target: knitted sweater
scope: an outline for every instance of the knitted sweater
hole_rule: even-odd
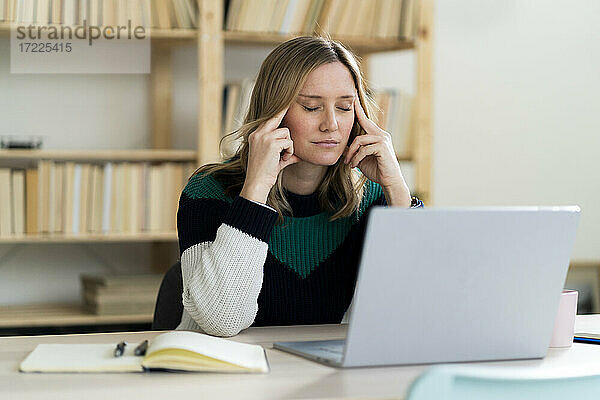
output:
[[[293,209],[292,216],[284,215],[284,224],[276,224],[278,215],[273,209],[238,196],[233,198],[226,196],[222,184],[211,175],[197,175],[191,178],[181,194],[177,218],[183,285],[183,301],[184,309],[181,322],[177,329],[195,330],[218,336],[232,336],[251,326],[340,323],[352,299],[365,229],[366,217],[370,207],[386,204],[382,188],[371,180],[367,182],[363,199],[358,211],[350,217],[329,221],[330,213],[321,211],[316,195],[301,195],[285,193]]]

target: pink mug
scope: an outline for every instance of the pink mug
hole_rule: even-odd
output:
[[[561,296],[552,337],[550,343],[549,347],[560,348],[570,347],[573,343],[574,333],[575,317],[577,313],[577,308],[578,292],[574,290],[563,290]]]

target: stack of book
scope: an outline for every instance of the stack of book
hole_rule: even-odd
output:
[[[225,20],[225,29],[231,31],[273,32],[282,34],[297,33],[325,32],[337,36],[354,36],[378,38],[401,38],[410,39],[414,37],[416,25],[415,21],[417,0],[233,0],[229,0]]]
[[[84,310],[91,313],[99,315],[132,314],[150,314],[154,312],[154,308],[158,292],[162,279],[162,274],[141,274],[139,275],[81,275],[82,291]]]
[[[86,26],[127,26],[129,20],[133,26],[142,26],[166,29],[177,28],[193,28],[197,26],[198,7],[196,0],[129,0],[125,1],[111,0],[0,0],[0,21],[21,23],[50,24],[81,25],[86,21]]]
[[[36,168],[18,169],[0,168],[0,237],[45,233],[77,235],[95,233],[106,233],[174,232],[176,228],[176,215],[180,193],[196,167],[193,163],[169,162],[154,164],[139,162],[127,162],[96,164],[39,160]]]

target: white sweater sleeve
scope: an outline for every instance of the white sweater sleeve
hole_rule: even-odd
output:
[[[257,300],[262,286],[263,266],[266,259],[268,244],[223,223],[218,229],[215,241],[197,244],[185,250],[181,257],[183,284],[183,304],[185,310],[202,331],[215,336],[232,336],[249,327],[254,321],[258,308]],[[185,327],[180,325],[177,329],[189,329],[195,327]]]
[[[218,227],[213,241],[204,241],[190,246],[181,253],[181,264],[183,283],[182,299],[184,308],[181,322],[177,329],[198,330],[217,336],[232,336],[249,327],[253,323],[258,311],[258,297],[262,288],[263,268],[268,252],[268,237],[277,216],[275,212],[244,199],[237,197],[222,222]],[[182,213],[195,219],[188,211]],[[181,231],[179,236],[187,234]]]

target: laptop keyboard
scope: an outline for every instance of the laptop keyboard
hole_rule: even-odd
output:
[[[322,341],[312,341],[290,342],[284,342],[274,343],[274,348],[276,348],[313,359],[331,361],[335,363],[341,363],[343,356],[345,340],[324,340]]]
[[[332,340],[330,341],[323,341],[315,342],[315,349],[323,353],[332,355],[333,356],[341,357],[343,353],[344,347],[344,340]]]
[[[303,348],[300,349],[300,351],[313,356],[319,359],[323,360],[327,360],[339,363],[342,361],[345,340],[326,340],[324,341],[313,341],[305,342]]]

